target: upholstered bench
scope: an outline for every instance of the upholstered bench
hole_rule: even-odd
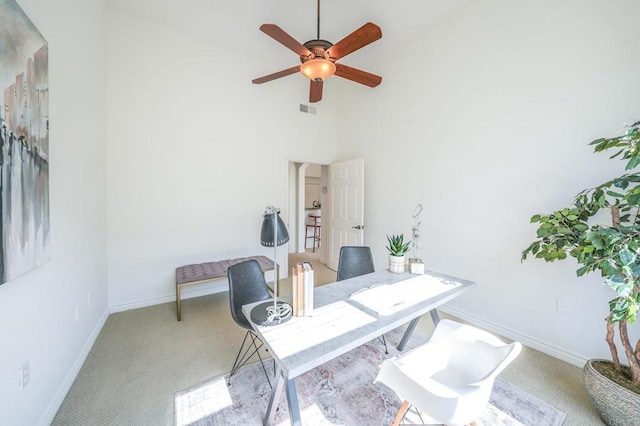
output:
[[[241,258],[187,265],[176,268],[176,298],[177,320],[181,322],[181,287],[196,284],[223,279],[226,279],[226,273],[228,268],[233,265],[252,259],[258,261],[263,272],[274,270],[274,262],[270,259],[264,256],[253,256],[249,257]]]

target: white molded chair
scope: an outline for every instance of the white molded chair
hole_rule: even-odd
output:
[[[384,361],[375,382],[382,382],[393,390],[404,401],[392,425],[398,425],[412,405],[436,422],[451,425],[475,424],[475,419],[486,410],[496,376],[517,357],[523,346],[518,342],[506,344],[491,334],[477,328],[444,319],[438,323],[430,340],[425,344],[397,357]]]

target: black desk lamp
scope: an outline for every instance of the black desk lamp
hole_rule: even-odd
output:
[[[274,295],[273,302],[266,302],[256,306],[251,311],[251,319],[255,324],[262,325],[276,325],[288,321],[292,315],[292,309],[290,304],[277,300],[279,277],[279,269],[277,265],[277,247],[286,244],[289,240],[288,230],[279,215],[279,210],[273,206],[267,206],[264,215],[261,231],[261,245],[267,247],[274,247]]]

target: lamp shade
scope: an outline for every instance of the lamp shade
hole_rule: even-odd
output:
[[[280,217],[278,211],[273,212],[265,212],[261,230],[261,245],[267,247],[281,246],[289,241],[289,236],[288,231],[284,223]],[[277,226],[277,244],[274,244],[274,226]],[[274,215],[276,219],[274,222]]]
[[[333,75],[336,71],[336,67],[334,63],[326,59],[313,59],[307,61],[301,65],[300,69],[303,74],[310,79],[314,81],[323,81]]]

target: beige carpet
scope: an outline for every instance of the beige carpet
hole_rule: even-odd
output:
[[[176,392],[229,372],[245,332],[230,318],[227,292],[185,300],[182,307],[182,322],[176,322],[174,302],[110,315],[78,376],[53,421],[53,425],[172,425],[174,418],[174,396]],[[564,425],[603,425],[590,403],[582,385],[580,369],[531,349],[525,347],[522,353],[500,376],[506,380],[538,398],[549,402],[567,414]],[[429,336],[432,330],[431,322],[426,317],[418,325],[415,335]],[[319,283],[319,267],[314,264],[316,283]],[[330,276],[335,280],[335,272],[324,271]],[[287,287],[284,280],[281,287]]]

